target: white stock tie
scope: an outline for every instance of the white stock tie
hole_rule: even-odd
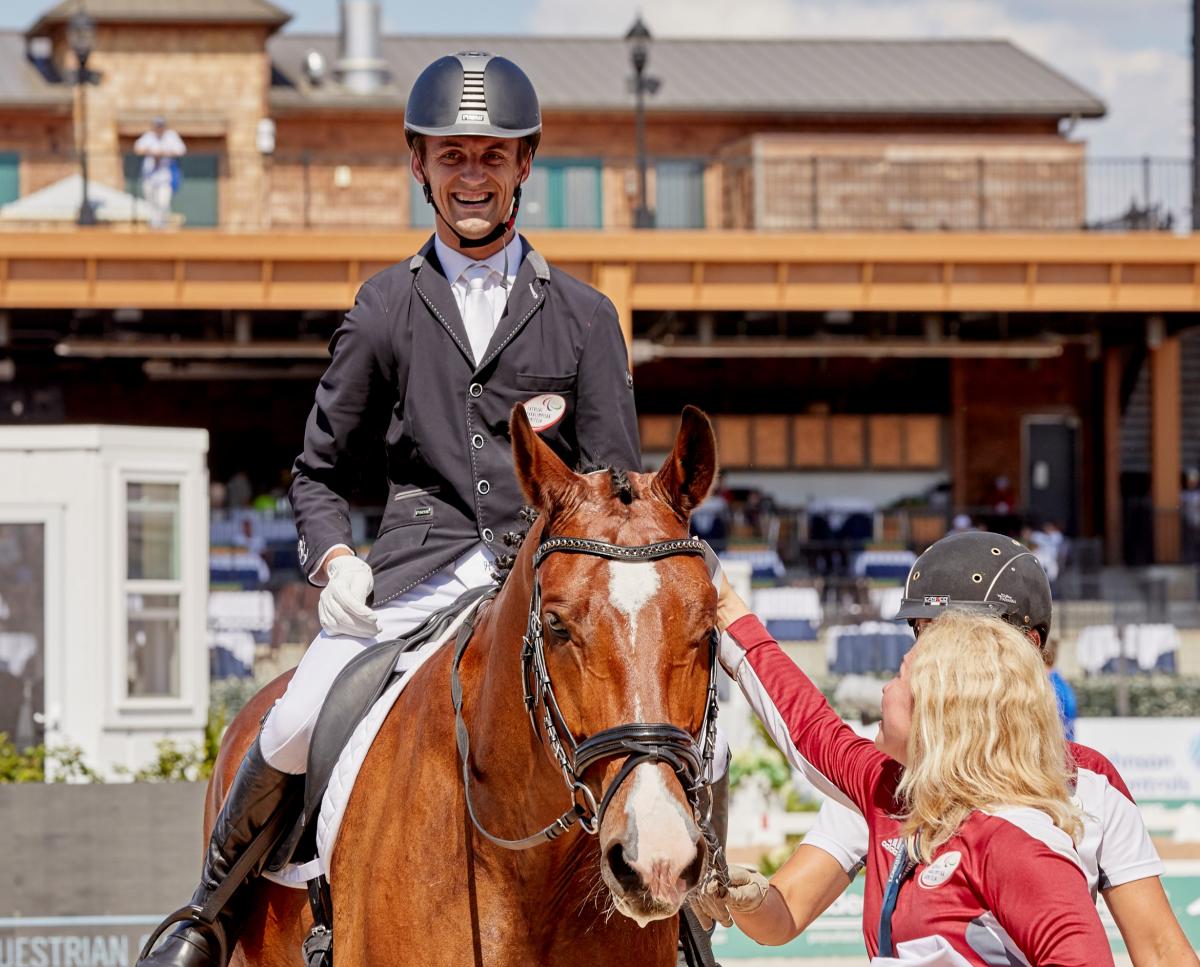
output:
[[[488,345],[494,332],[495,322],[490,298],[484,290],[484,285],[493,271],[488,265],[476,263],[464,270],[462,275],[469,285],[464,305],[464,323],[476,365],[482,362]]]

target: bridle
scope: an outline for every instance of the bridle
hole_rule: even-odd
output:
[[[474,618],[464,622],[458,634],[451,675],[451,690],[456,719],[456,738],[461,761],[467,809],[474,827],[491,843],[509,850],[524,850],[559,837],[577,823],[587,834],[598,834],[607,809],[618,790],[638,765],[660,761],[670,766],[678,778],[710,851],[709,875],[727,884],[727,868],[722,848],[710,822],[713,802],[710,773],[716,745],[717,696],[716,681],[718,637],[715,628],[710,636],[710,670],[703,725],[698,739],[684,729],[668,723],[630,723],[605,729],[577,743],[559,707],[546,664],[541,608],[540,564],[552,553],[576,553],[629,562],[651,561],[678,555],[704,555],[705,543],[693,537],[636,546],[626,546],[578,537],[547,537],[533,553],[533,589],[521,656],[524,702],[533,729],[559,767],[572,800],[571,807],[542,830],[519,839],[506,839],[492,834],[479,820],[471,797],[469,735],[462,714],[463,693],[459,673],[460,662],[473,634]],[[583,777],[593,764],[621,756],[628,757],[598,802]]]

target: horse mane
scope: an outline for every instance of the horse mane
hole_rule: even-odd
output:
[[[628,505],[635,499],[636,495],[633,490],[628,475],[628,471],[601,464],[588,464],[576,468],[576,473],[587,474],[606,471],[609,475],[612,488],[612,496],[620,499],[622,503]]]
[[[502,586],[514,567],[519,550],[530,528],[538,517],[538,512],[535,508],[528,506],[523,506],[519,512],[519,517],[526,525],[523,529],[506,532],[502,538],[504,545],[512,549],[511,553],[497,556],[492,568],[492,576],[499,586]]]
[[[492,567],[492,575],[501,587],[515,564],[517,554],[529,528],[538,517],[538,512],[535,508],[523,506],[518,516],[528,525],[523,530],[506,532],[502,539],[505,546],[511,548],[512,552],[498,556]],[[587,465],[577,468],[576,472],[582,474],[606,472],[609,476],[613,496],[628,506],[636,497],[627,470],[619,469],[605,465]]]

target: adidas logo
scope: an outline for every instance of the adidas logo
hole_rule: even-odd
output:
[[[894,838],[883,841],[882,846],[894,856],[899,856],[904,849],[904,840],[901,838]]]

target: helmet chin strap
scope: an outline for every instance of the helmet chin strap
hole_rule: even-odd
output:
[[[504,237],[514,226],[519,208],[521,193],[521,186],[517,186],[514,190],[509,217],[495,226],[489,233],[480,238],[469,238],[459,233],[452,223],[441,213],[433,199],[431,188],[426,182],[423,186],[424,195],[427,202],[433,209],[436,216],[442,220],[456,237],[461,248],[467,249],[487,246]]]

